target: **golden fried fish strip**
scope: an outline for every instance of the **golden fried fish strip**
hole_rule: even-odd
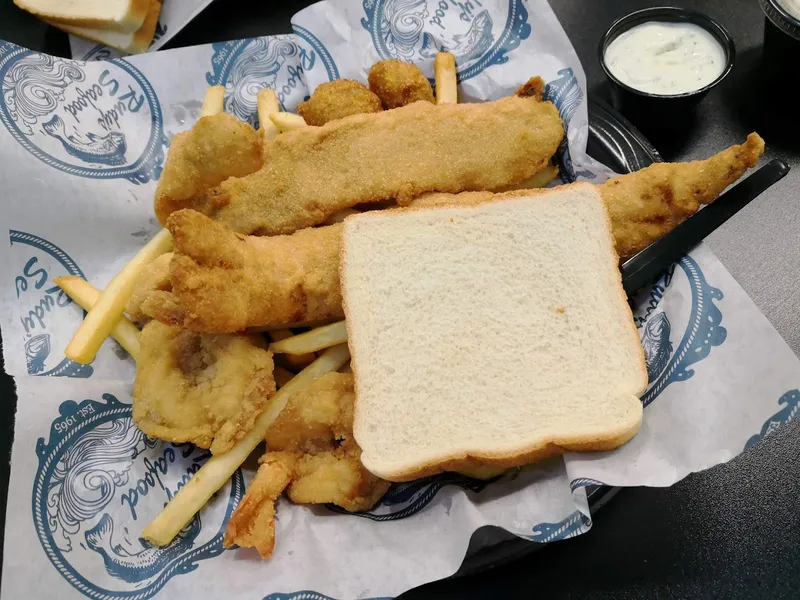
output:
[[[347,79],[341,79],[319,84],[308,101],[302,102],[297,106],[297,112],[309,126],[322,126],[328,122],[357,114],[372,113],[384,111],[380,99],[364,85],[358,81]]]
[[[170,271],[172,292],[154,291],[141,306],[145,314],[165,323],[180,325],[190,330],[217,333],[242,331],[247,328],[316,321],[343,317],[338,271],[338,250],[340,225],[299,231],[292,235],[262,238],[238,236],[222,225],[195,211],[183,210],[173,214],[166,224],[173,236],[175,249]]]
[[[564,131],[557,109],[550,102],[539,102],[532,98],[509,97],[494,102],[435,106],[425,101],[382,113],[355,115],[317,127],[308,127],[282,134],[264,148],[264,167],[247,177],[227,179],[220,186],[185,203],[240,233],[262,235],[284,234],[321,223],[338,211],[362,203],[393,199],[400,200],[433,191],[456,193],[469,190],[496,189],[524,181],[545,167],[563,139]],[[165,206],[156,199],[157,214],[162,222],[175,205]]]
[[[764,140],[753,132],[742,145],[735,145],[706,160],[683,163],[656,163],[637,172],[610,179],[601,185],[601,192],[611,218],[617,250],[621,258],[632,256],[666,234],[698,210],[701,205],[712,203],[729,186],[742,176],[748,168],[754,167],[764,151]]]
[[[191,130],[177,134],[172,138],[170,150],[156,191],[155,202],[156,215],[163,224],[171,212],[189,205],[193,198],[218,185],[229,177],[241,177],[257,171],[262,165],[262,137],[249,125],[226,113],[221,113],[200,118]]]
[[[244,497],[232,515],[225,530],[223,545],[228,548],[235,544],[245,548],[256,548],[263,559],[269,558],[274,550],[275,540],[275,502],[290,482],[296,457],[289,452],[273,452],[260,457],[260,466]]]
[[[190,442],[204,448],[210,448],[213,454],[226,452],[253,427],[255,420],[265,407],[268,399],[275,391],[272,355],[260,335],[226,335],[198,334],[153,321],[144,326],[140,338],[141,347],[134,386],[133,403],[133,419],[137,426],[149,436],[173,442]]]
[[[616,249],[622,259],[631,257],[668,233],[687,218],[697,212],[702,204],[711,204],[726,189],[757,163],[764,150],[764,140],[753,132],[744,144],[732,146],[708,159],[683,163],[656,163],[636,172],[615,177],[600,185],[600,191],[610,215]],[[547,190],[520,190],[499,194],[483,192],[457,194],[428,194],[412,201],[410,206],[417,207],[452,205],[472,205],[501,199],[533,195]]]
[[[169,267],[173,254],[171,252],[162,255],[155,259],[138,277],[132,294],[126,305],[125,311],[133,321],[143,323],[148,321],[149,317],[142,312],[141,306],[151,292],[156,290],[171,291],[171,284],[169,274]]]

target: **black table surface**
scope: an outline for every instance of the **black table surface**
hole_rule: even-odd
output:
[[[800,425],[796,420],[732,462],[691,476],[667,489],[636,488],[623,490],[595,516],[593,528],[587,534],[546,547],[521,560],[476,575],[432,583],[402,595],[403,599],[524,598],[799,598],[800,589]],[[711,246],[797,353],[799,351],[798,298],[791,269],[798,264],[800,213],[794,194],[800,181],[800,146],[777,144],[767,137],[769,157],[781,157],[796,169],[780,190],[773,192],[769,202],[779,202],[784,213],[753,207],[711,239]],[[756,0],[694,0],[673,3],[708,13],[728,28],[738,47],[738,59],[734,74],[701,105],[697,119],[673,137],[656,143],[667,160],[687,160],[703,157],[744,138],[746,133],[760,126],[759,115],[769,107],[761,100],[757,75],[760,67],[763,17]],[[290,15],[311,2],[235,2],[218,0],[169,43],[168,48],[289,31]],[[586,71],[590,96],[607,98],[607,87],[596,57],[598,40],[610,23],[620,15],[655,4],[646,0],[549,0],[576,49]],[[38,50],[69,57],[67,37],[15,8],[10,0],[0,0],[0,38]],[[14,394],[12,381],[0,376],[0,455],[8,456],[12,437]],[[8,480],[8,462],[0,459],[3,504]]]

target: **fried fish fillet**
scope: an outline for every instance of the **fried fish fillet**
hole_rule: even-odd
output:
[[[268,235],[285,234],[321,223],[338,211],[358,204],[390,199],[403,200],[434,191],[454,193],[472,190],[493,190],[524,181],[547,166],[564,136],[563,126],[557,110],[552,103],[514,96],[487,103],[435,105],[422,101],[386,112],[355,115],[328,123],[321,127],[307,127],[282,134],[264,148],[264,165],[260,170],[244,177],[232,177],[213,189],[176,202],[164,202],[161,196],[156,197],[156,214],[163,224],[170,213],[180,208],[194,208],[242,234]]]
[[[744,144],[732,146],[705,160],[681,163],[656,163],[638,171],[610,179],[599,186],[611,220],[616,249],[622,259],[631,257],[671,231],[686,219],[698,211],[701,205],[709,204],[716,200],[725,189],[736,181],[750,168],[754,167],[764,152],[764,141],[757,133],[751,133]],[[533,195],[547,190],[520,190],[499,194],[481,192],[458,194],[428,194],[412,201],[411,207],[476,204],[506,198]]]
[[[151,320],[143,329],[140,338],[141,348],[137,366],[133,397],[133,419],[136,425],[149,436],[173,442],[189,442],[217,453],[224,453],[252,429],[254,422],[275,390],[272,355],[260,335],[219,335],[194,333]]]
[[[224,226],[195,211],[181,209],[168,219],[167,226],[173,236],[174,254],[170,267],[171,291],[154,291],[140,307],[143,313],[162,322],[180,326],[195,331],[221,333],[241,331],[249,327],[260,327],[319,321],[343,317],[343,313],[338,271],[338,250],[341,224],[302,230],[290,236],[246,237],[234,233]]]
[[[176,256],[186,255],[172,263],[173,292],[155,292],[149,296],[142,310],[151,317],[199,331],[235,331],[250,327],[342,317],[338,268],[339,225],[300,231],[291,236],[272,238],[240,237],[197,213],[183,210],[171,219]],[[749,168],[755,166],[764,149],[763,139],[752,133],[744,144],[733,146],[706,160],[686,163],[657,163],[637,172],[616,177],[598,186],[610,215],[616,248],[622,259],[633,256],[667,233],[698,210],[701,205],[711,203]],[[538,188],[499,193],[471,192],[459,194],[433,193],[410,202],[413,207],[474,204],[547,192]]]
[[[262,165],[262,136],[249,125],[226,113],[220,113],[211,116],[201,117],[192,129],[174,136],[156,191],[155,202],[156,215],[163,224],[170,213],[183,206],[193,198],[216,186],[229,177],[241,177],[257,171]]]
[[[261,465],[242,502],[232,516],[225,534],[225,547],[235,544],[244,547],[256,547],[264,558],[270,557],[274,545],[274,502],[285,487],[291,501],[301,504],[331,503],[350,511],[368,510],[374,506],[387,491],[390,484],[369,473],[360,462],[361,450],[353,438],[354,381],[352,374],[330,373],[313,382],[306,390],[294,394],[266,434],[268,452],[260,460]]]
[[[171,252],[162,255],[155,259],[147,268],[142,271],[136,281],[133,292],[126,305],[125,311],[133,321],[144,323],[150,318],[142,312],[141,307],[151,292],[156,290],[167,291],[171,290],[171,283],[169,275],[169,267],[173,254]]]

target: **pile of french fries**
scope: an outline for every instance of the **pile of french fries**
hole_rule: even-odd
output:
[[[290,396],[307,387],[317,378],[336,370],[349,371],[349,354],[345,322],[341,321],[314,328],[297,336],[288,329],[268,331],[271,351],[280,356],[291,369],[302,369],[297,375],[277,365],[274,374],[278,390],[270,399],[265,410],[256,421],[253,429],[227,453],[212,456],[142,532],[142,537],[159,546],[168,545],[184,526],[229,479],[265,437],[265,433],[286,405]],[[101,292],[82,278],[74,276],[58,277],[56,282],[87,314],[66,349],[68,359],[84,364],[91,363],[107,337],[111,336],[136,360],[139,354],[139,328],[123,313],[138,277],[157,256],[172,251],[172,238],[167,230],[161,229],[112,280]],[[282,133],[308,126],[301,116],[281,111],[274,90],[264,89],[257,95],[259,120],[266,144]],[[448,53],[438,53],[434,64],[436,104],[457,103],[457,79],[454,56]],[[213,86],[207,90],[202,107],[202,117],[222,113],[225,87]],[[533,183],[536,187],[544,185],[554,178],[558,171],[548,170]],[[359,211],[348,209],[331,218],[329,222],[338,222]]]

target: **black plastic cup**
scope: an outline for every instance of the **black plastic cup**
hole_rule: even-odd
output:
[[[735,44],[725,28],[713,19],[699,12],[675,7],[655,7],[637,11],[619,19],[613,23],[601,39],[599,46],[599,61],[610,83],[612,105],[644,132],[657,134],[674,128],[682,123],[691,122],[695,108],[704,97],[730,73],[735,63]],[[611,42],[621,34],[636,26],[647,22],[683,22],[698,25],[710,33],[722,46],[726,59],[726,65],[722,73],[711,83],[695,91],[672,95],[658,95],[638,90],[623,83],[611,73],[605,62],[605,52]]]
[[[787,129],[786,133],[793,135],[800,129],[800,119],[790,117],[795,113],[797,106],[796,94],[787,92],[787,84],[795,81],[800,73],[800,21],[785,10],[777,0],[758,0],[765,15],[765,23],[763,53],[761,71],[765,96],[769,94],[770,111],[781,115],[781,127]]]

